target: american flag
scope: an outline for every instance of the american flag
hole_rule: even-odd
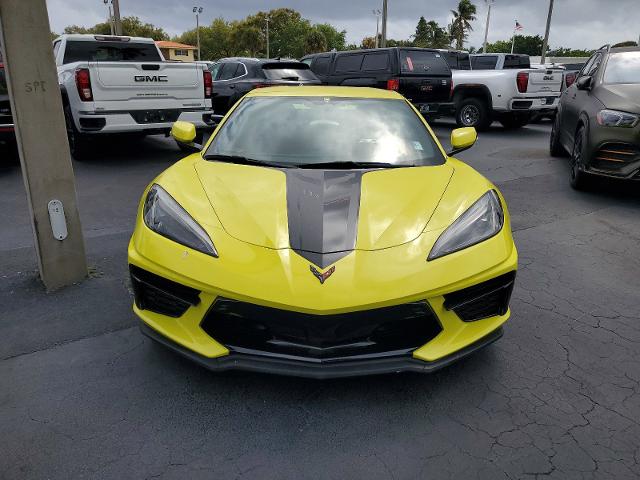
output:
[[[515,24],[515,31],[518,31],[523,30],[523,27],[516,19]]]

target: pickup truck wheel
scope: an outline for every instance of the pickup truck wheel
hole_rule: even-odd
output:
[[[549,149],[551,157],[559,157],[566,156],[567,153],[560,143],[559,135],[560,127],[560,119],[558,115],[556,115],[555,119],[554,119],[550,136]]]
[[[505,129],[517,129],[522,127],[528,124],[530,120],[529,114],[520,114],[512,113],[503,115],[499,120]]]
[[[88,157],[90,150],[90,146],[86,136],[77,130],[73,121],[71,111],[69,105],[64,105],[64,114],[67,134],[70,152],[74,159],[81,161]]]
[[[582,170],[583,166],[583,160],[585,152],[585,127],[581,126],[578,130],[575,136],[574,145],[570,161],[571,173],[570,181],[571,187],[577,190],[586,190],[590,185],[590,180],[589,175]]]
[[[483,100],[476,98],[466,98],[459,102],[456,108],[456,122],[459,127],[474,127],[480,131],[488,129],[492,121],[488,107]]]

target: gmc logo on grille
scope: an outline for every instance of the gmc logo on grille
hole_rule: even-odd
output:
[[[135,75],[134,78],[135,82],[168,82],[167,76],[161,75],[148,76],[142,75]]]

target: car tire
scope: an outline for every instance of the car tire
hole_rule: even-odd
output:
[[[560,142],[560,116],[556,115],[552,125],[549,144],[549,152],[552,157],[563,157],[567,155],[566,151]]]
[[[590,180],[589,175],[583,169],[583,161],[586,151],[585,143],[586,137],[586,129],[584,126],[580,126],[575,136],[573,149],[570,161],[570,186],[576,190],[587,190],[590,185]]]
[[[510,130],[522,128],[530,122],[530,117],[528,114],[524,114],[510,113],[502,116],[499,121],[505,129],[510,129]]]
[[[490,111],[485,101],[477,98],[465,98],[456,105],[455,119],[458,127],[473,127],[480,132],[488,129],[492,122]]]
[[[72,117],[70,106],[66,103],[64,106],[64,114],[67,134],[70,152],[74,159],[80,161],[87,159],[90,152],[90,143],[87,138],[87,135],[80,133],[75,126]]]

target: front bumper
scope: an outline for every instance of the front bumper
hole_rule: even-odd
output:
[[[599,126],[594,118],[590,123],[587,151],[588,151],[587,160],[583,166],[585,171],[591,174],[621,179],[640,180],[640,125],[633,128],[620,128]]]
[[[445,357],[431,362],[427,362],[406,356],[400,357],[345,361],[333,363],[312,363],[283,358],[253,355],[242,353],[234,353],[218,358],[209,358],[198,354],[174,342],[147,325],[143,322],[140,327],[142,333],[177,353],[212,371],[222,371],[239,370],[318,379],[324,379],[407,372],[430,373],[445,367],[477,351],[499,339],[503,334],[503,328],[499,327],[475,342]]]
[[[167,305],[164,314],[145,308],[144,304],[134,304],[134,311],[143,323],[143,331],[200,363],[215,369],[246,369],[321,378],[402,371],[428,372],[446,365],[498,338],[502,324],[510,317],[507,309],[471,322],[451,303],[462,304],[453,294],[513,273],[517,266],[517,253],[507,224],[501,233],[477,245],[434,261],[426,262],[426,256],[441,231],[426,232],[414,241],[395,247],[374,251],[355,251],[340,260],[332,277],[322,284],[309,272],[309,262],[288,249],[272,249],[248,244],[234,238],[219,228],[208,229],[221,257],[215,258],[190,250],[152,232],[139,222],[129,246],[129,264],[188,288],[179,295],[187,300],[183,306]],[[237,348],[209,329],[205,322],[219,299],[228,299],[256,306],[256,310],[276,309],[311,320],[319,316],[326,317],[391,308],[414,302],[425,302],[439,323],[439,331],[401,351],[375,351],[371,354],[323,358],[302,357],[252,348]]]

